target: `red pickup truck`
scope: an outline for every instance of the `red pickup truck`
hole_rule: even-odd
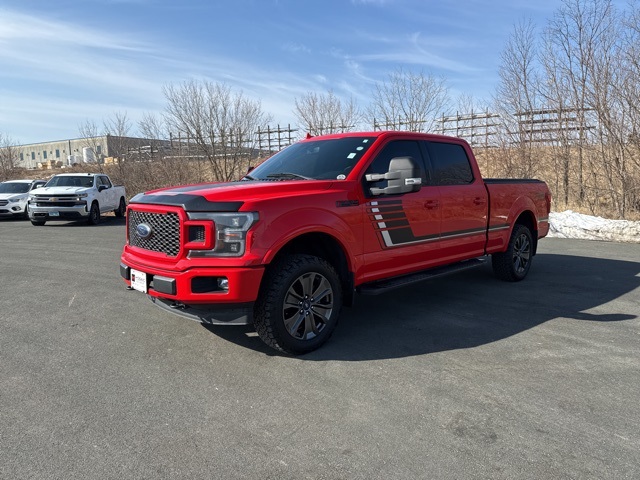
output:
[[[548,233],[551,196],[546,184],[537,180],[482,179],[475,157],[465,140],[443,136],[405,132],[368,132],[309,137],[270,157],[239,181],[176,187],[140,193],[131,200],[127,210],[127,241],[121,257],[120,273],[129,288],[147,293],[153,302],[178,314],[209,324],[252,324],[265,344],[293,355],[312,351],[325,342],[333,332],[342,306],[353,304],[355,293],[376,294],[423,280],[481,265],[490,254],[495,275],[506,281],[520,281],[528,274],[539,240]]]

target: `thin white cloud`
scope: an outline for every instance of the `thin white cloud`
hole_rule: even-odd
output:
[[[311,53],[311,49],[305,45],[300,43],[296,43],[295,42],[291,43],[287,43],[282,46],[282,50],[292,53],[307,53],[305,54]]]
[[[197,44],[178,30],[155,35],[144,28],[128,31],[117,28],[95,30],[79,19],[58,18],[50,12],[25,13],[0,7],[0,89],[4,89],[0,106],[0,131],[30,142],[48,139],[28,137],[44,132],[77,131],[77,125],[87,117],[99,124],[115,111],[127,111],[133,123],[137,121],[137,112],[160,112],[165,104],[161,86],[194,78],[226,83],[231,87],[261,101],[264,110],[280,123],[291,121],[294,100],[311,91],[323,93],[330,89],[338,95],[351,96],[365,103],[373,85],[399,66],[434,71],[445,76],[479,78],[481,72],[455,54],[466,49],[469,37],[429,28],[429,23],[414,22],[414,14],[407,23],[385,23],[363,14],[361,21],[349,23],[346,19],[330,28],[323,22],[310,22],[306,16],[293,17],[282,30],[255,47],[257,54],[214,36],[202,37],[208,40]],[[378,0],[353,0],[352,4],[385,6],[391,2]],[[379,25],[392,27],[376,29],[366,25]],[[406,12],[394,12],[401,19],[406,17]],[[121,0],[125,2],[147,2],[151,0]]]
[[[44,42],[48,42],[70,46],[98,47],[103,48],[138,51],[147,50],[146,46],[121,35],[111,35],[103,30],[99,31],[76,24],[72,24],[62,21],[55,21],[36,16],[13,11],[6,9],[0,9],[0,42],[15,46],[19,46],[20,42],[44,44]]]

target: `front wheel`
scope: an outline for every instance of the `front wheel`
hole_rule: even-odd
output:
[[[93,202],[90,208],[89,216],[87,222],[88,224],[92,225],[96,225],[99,223],[100,219],[100,211],[97,202]]]
[[[31,220],[32,225],[37,226],[41,226],[45,225],[46,221],[41,221]]]
[[[331,335],[337,323],[342,301],[342,293],[340,280],[333,266],[324,260],[314,256],[297,254],[285,257],[271,266],[266,274],[260,294],[255,306],[254,326],[261,339],[268,345],[281,351],[292,354],[304,354],[319,348]]]
[[[511,235],[508,247],[505,252],[492,255],[492,265],[495,276],[503,280],[513,282],[523,280],[530,270],[533,253],[533,238],[530,229],[523,225],[515,225]]]

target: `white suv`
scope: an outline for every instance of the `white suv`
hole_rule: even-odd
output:
[[[19,217],[28,218],[28,206],[27,202],[30,190],[41,187],[47,183],[43,180],[11,180],[0,183],[0,217]]]

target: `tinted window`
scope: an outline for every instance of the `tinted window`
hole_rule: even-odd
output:
[[[29,183],[8,182],[6,183],[0,183],[0,193],[5,194],[13,194],[26,193],[29,189]]]
[[[108,177],[103,176],[99,176],[101,177],[98,177],[99,181],[99,185],[104,185],[108,187],[111,187],[111,183]]]
[[[473,182],[473,175],[469,160],[464,149],[461,145],[446,143],[428,142],[428,146],[429,154],[434,174],[434,180],[437,185],[454,185],[467,184]]]
[[[389,142],[375,158],[368,168],[365,174],[383,174],[388,172],[391,159],[398,157],[409,157],[413,158],[417,165],[423,167],[422,155],[418,141],[401,140]],[[365,182],[366,186],[365,192],[371,187],[386,188],[388,181],[386,180],[375,182]],[[420,168],[423,181],[425,183],[424,169]]]
[[[346,137],[332,139],[304,141],[291,145],[273,156],[250,172],[249,177],[260,180],[270,180],[303,178],[312,179],[344,179],[372,144],[375,139],[374,137]]]
[[[53,176],[47,184],[47,187],[53,187],[70,186],[83,187],[87,188],[93,186],[93,177],[89,176]]]

